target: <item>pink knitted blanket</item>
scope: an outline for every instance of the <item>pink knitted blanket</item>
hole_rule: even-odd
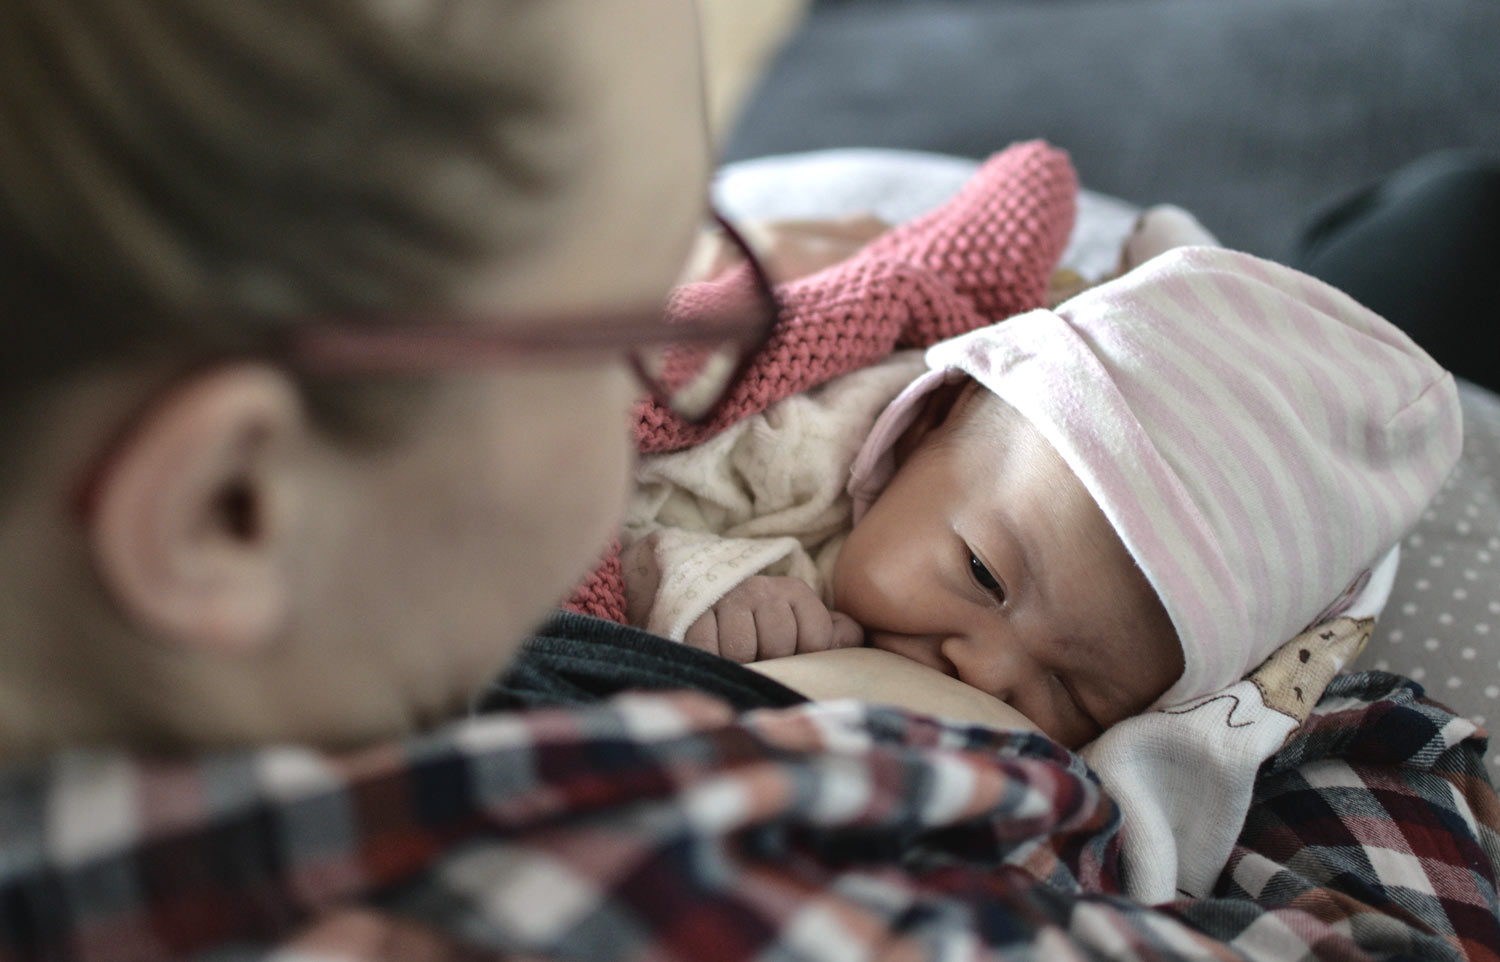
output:
[[[936,342],[1043,305],[1050,276],[1066,245],[1076,212],[1077,179],[1067,155],[1041,141],[1015,144],[990,158],[948,203],[883,235],[847,261],[777,288],[781,311],[773,334],[713,420],[695,426],[682,421],[653,399],[643,400],[636,410],[636,437],[642,454],[678,450],[703,441],[743,417],[760,412],[774,402],[884,358],[897,349],[926,347]],[[619,622],[625,621],[624,587],[616,544],[563,607]]]

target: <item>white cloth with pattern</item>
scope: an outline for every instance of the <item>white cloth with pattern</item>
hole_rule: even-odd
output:
[[[851,504],[847,489],[850,465],[880,411],[925,368],[920,351],[908,351],[836,379],[816,389],[784,399],[686,451],[641,458],[621,535],[628,620],[661,636],[681,641],[687,629],[729,590],[755,574],[799,577],[831,604],[829,585],[834,560],[850,528]]]

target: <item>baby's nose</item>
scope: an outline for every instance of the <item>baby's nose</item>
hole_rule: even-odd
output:
[[[938,657],[952,666],[951,674],[967,684],[979,689],[1008,704],[1016,705],[1016,699],[1039,683],[1035,666],[1018,652],[1007,646],[988,644],[969,637],[953,637],[942,640],[937,649]]]

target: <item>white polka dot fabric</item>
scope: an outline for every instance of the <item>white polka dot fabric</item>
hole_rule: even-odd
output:
[[[1429,694],[1491,730],[1500,730],[1500,480],[1500,396],[1460,381],[1459,390],[1464,422],[1464,452],[1441,492],[1405,540],[1392,596],[1365,651],[1351,667],[1393,671],[1422,683]],[[715,186],[719,207],[733,218],[815,218],[871,211],[894,224],[939,204],[960,187],[977,165],[976,161],[920,152],[864,149],[815,152],[745,161],[726,168]],[[1078,222],[1062,263],[1088,278],[1112,271],[1139,209],[1119,200],[1084,190],[1080,198]],[[1500,739],[1494,739],[1488,760],[1491,775],[1500,783]]]
[[[1387,670],[1410,677],[1424,685],[1431,696],[1493,731],[1500,726],[1500,481],[1500,396],[1460,381],[1460,401],[1464,416],[1464,449],[1457,466],[1414,530],[1403,541],[1402,559],[1390,600],[1372,638],[1353,668]],[[1500,740],[1493,741],[1488,761],[1492,777],[1500,781]]]

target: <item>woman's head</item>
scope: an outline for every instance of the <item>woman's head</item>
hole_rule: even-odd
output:
[[[81,10],[70,0],[23,0],[0,35],[0,79],[12,108],[0,133],[5,263],[2,307],[21,338],[4,383],[25,423],[2,442],[15,456],[0,489],[0,591],[12,612],[0,657],[21,742],[46,727],[23,679],[42,676],[77,709],[49,720],[56,739],[134,734],[166,741],[301,737],[341,741],[386,732],[454,709],[498,668],[525,627],[561,596],[603,548],[622,501],[628,462],[625,416],[636,390],[618,351],[568,351],[414,385],[380,379],[323,384],[254,357],[276,329],[332,318],[372,325],[391,315],[501,326],[516,316],[603,317],[663,299],[701,219],[708,163],[695,18],[689,0],[207,2],[168,4],[115,0]],[[68,492],[104,452],[87,522],[69,515]]]

